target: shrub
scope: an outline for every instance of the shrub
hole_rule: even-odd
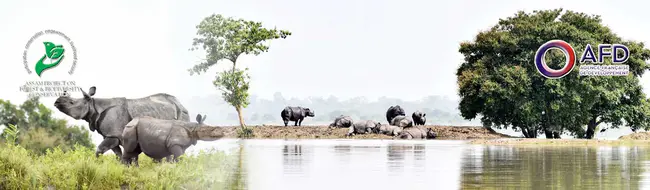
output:
[[[152,159],[142,154],[139,159],[139,167],[126,167],[113,155],[106,155],[95,158],[93,149],[76,144],[73,150],[65,152],[59,147],[48,149],[46,153],[41,155],[17,145],[7,143],[0,146],[0,185],[0,189],[45,189],[49,188],[60,189],[118,189],[122,188],[135,189],[229,189],[229,181],[233,180],[233,175],[238,167],[237,156],[230,156],[221,151],[202,151],[195,155],[184,155],[178,163],[154,163]]]

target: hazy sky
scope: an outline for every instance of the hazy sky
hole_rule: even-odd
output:
[[[25,99],[24,93],[17,90],[26,80],[38,80],[36,75],[28,75],[23,68],[22,55],[25,44],[34,33],[47,29],[59,30],[69,36],[74,42],[78,52],[78,61],[74,76],[55,75],[63,80],[68,78],[76,80],[85,90],[92,85],[97,86],[97,97],[121,96],[135,98],[161,92],[170,93],[185,101],[195,96],[218,93],[211,83],[217,70],[224,67],[226,63],[199,76],[189,76],[187,69],[199,61],[204,52],[188,52],[195,33],[195,26],[205,17],[215,13],[262,22],[266,26],[289,30],[294,34],[286,39],[272,41],[270,51],[259,56],[242,56],[239,65],[251,68],[252,83],[251,93],[269,99],[277,90],[289,97],[327,96],[334,95],[344,99],[359,96],[365,96],[372,99],[383,96],[414,100],[430,95],[441,95],[456,98],[456,82],[455,71],[463,59],[458,50],[460,42],[472,39],[481,30],[487,29],[501,18],[514,15],[515,11],[560,8],[602,15],[603,21],[624,38],[650,42],[646,11],[649,4],[642,1],[563,1],[555,0],[533,1],[490,1],[372,0],[245,0],[229,1],[221,0],[187,1],[156,0],[146,1],[17,1],[0,1],[0,54],[3,60],[0,72],[0,98],[20,102]],[[45,104],[51,107],[54,98],[44,98]],[[643,80],[648,93],[648,79]]]

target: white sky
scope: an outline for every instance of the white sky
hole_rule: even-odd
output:
[[[195,96],[218,93],[211,83],[216,68],[200,76],[190,76],[186,70],[199,61],[204,52],[189,52],[196,25],[206,16],[215,13],[263,22],[267,26],[290,30],[294,34],[286,39],[273,41],[269,52],[256,56],[243,56],[240,64],[251,68],[252,84],[251,93],[269,99],[277,90],[290,97],[326,96],[333,95],[345,99],[357,96],[365,96],[372,99],[383,96],[414,100],[430,95],[441,95],[456,98],[456,70],[462,59],[458,49],[460,41],[471,40],[481,30],[487,29],[501,19],[521,10],[561,8],[602,15],[604,22],[623,38],[650,42],[646,11],[650,4],[643,1],[563,1],[555,0],[531,1],[501,0],[497,1],[461,0],[450,1],[410,0],[318,0],[239,0],[235,1],[215,0],[187,1],[156,0],[128,1],[124,0],[106,1],[14,1],[0,1],[0,54],[3,60],[0,72],[0,98],[20,102],[24,101],[26,95],[17,88],[26,81],[36,79],[35,75],[28,76],[22,65],[22,53],[24,45],[35,32],[47,29],[56,29],[66,34],[73,40],[78,51],[78,64],[72,77],[85,89],[92,85],[97,86],[97,97],[121,97],[136,98],[160,92],[170,93],[185,101]],[[45,98],[44,103],[52,108],[53,98]],[[648,93],[648,77],[643,82]],[[413,89],[400,91],[392,89]]]

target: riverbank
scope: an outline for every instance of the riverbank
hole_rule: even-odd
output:
[[[363,134],[347,137],[348,128],[331,128],[327,126],[273,126],[263,125],[261,126],[250,126],[253,130],[253,138],[256,139],[343,139],[347,138],[354,139],[394,139],[391,136],[379,134]],[[513,137],[495,132],[482,127],[470,126],[441,126],[427,125],[426,128],[430,128],[438,135],[438,139],[458,140],[473,139],[511,138]],[[226,130],[226,138],[237,138],[237,131],[240,126],[228,126],[224,127]]]
[[[650,140],[634,140],[630,139],[622,140],[609,140],[587,139],[538,139],[516,138],[512,138],[508,139],[479,139],[471,140],[468,144],[487,145],[530,145],[541,146],[539,145],[548,146],[650,146]]]

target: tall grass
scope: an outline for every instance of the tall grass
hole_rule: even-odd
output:
[[[43,156],[33,152],[11,142],[11,138],[6,143],[0,144],[0,189],[91,189],[95,190],[110,189],[232,189],[230,181],[240,177],[235,175],[240,167],[237,162],[239,158],[235,155],[228,155],[222,151],[202,151],[195,155],[183,155],[179,163],[154,163],[152,159],[142,154],[139,158],[139,167],[127,167],[120,163],[115,155],[106,155],[96,158],[92,149],[77,145],[74,150],[65,152],[58,148],[50,149]]]

